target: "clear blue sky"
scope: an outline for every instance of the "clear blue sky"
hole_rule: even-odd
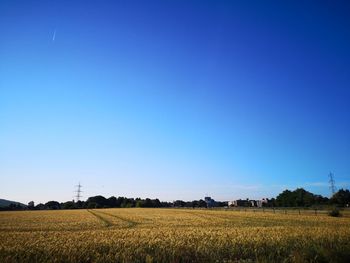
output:
[[[329,195],[327,174],[333,170],[338,187],[349,187],[350,179],[350,1],[174,1],[25,1],[1,0],[0,8],[0,197],[25,202],[32,200],[39,202],[72,200],[75,185],[80,181],[83,185],[84,197],[100,194],[107,196],[150,197],[170,201],[176,199],[192,200],[202,198],[206,193],[219,200],[272,197],[287,188],[303,187],[318,194]]]

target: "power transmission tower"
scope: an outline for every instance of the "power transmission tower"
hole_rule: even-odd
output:
[[[334,176],[332,172],[330,172],[329,175],[329,179],[330,189],[332,193],[332,195],[334,195],[336,191],[335,183],[334,178]]]
[[[75,192],[77,193],[75,197],[76,197],[76,200],[77,202],[81,200],[79,199],[83,196],[81,195],[82,191],[81,192],[82,184],[81,186],[80,181],[78,185],[76,185],[77,189]]]

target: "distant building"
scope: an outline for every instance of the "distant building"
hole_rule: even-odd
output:
[[[268,199],[266,198],[262,198],[261,200],[257,200],[256,202],[256,206],[260,208],[263,207],[263,206],[268,204]]]
[[[260,200],[251,200],[248,198],[244,200],[238,199],[240,200],[229,201],[228,204],[229,207],[260,207],[258,208],[265,206],[263,205],[268,203],[268,199],[266,198],[264,198]]]
[[[206,196],[204,200],[206,203],[208,208],[213,207],[217,206],[216,205],[216,201],[210,197],[208,196]]]
[[[236,200],[227,202],[229,203],[227,204],[231,207],[242,207],[240,206],[247,207],[251,205],[251,204],[249,200],[249,199],[244,200],[240,199]]]

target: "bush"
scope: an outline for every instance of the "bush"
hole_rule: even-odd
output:
[[[340,217],[341,215],[340,211],[338,210],[340,209],[334,209],[329,212],[329,216],[336,217]]]

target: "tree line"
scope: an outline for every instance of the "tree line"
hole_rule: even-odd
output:
[[[151,208],[172,207],[205,208],[207,207],[207,203],[203,199],[190,201],[177,200],[173,202],[163,202],[158,199],[153,199],[147,198],[143,199],[139,198],[115,197],[114,196],[107,198],[103,196],[100,195],[96,196],[90,197],[85,201],[69,201],[61,203],[57,201],[50,201],[44,204],[40,203],[35,206],[33,202],[29,202],[28,206],[23,206],[16,204],[11,204],[6,207],[0,207],[0,210],[45,210],[68,209],[82,209],[105,208],[116,208],[147,207]],[[333,205],[340,207],[348,207],[350,204],[350,191],[347,189],[341,189],[330,198],[325,197],[311,193],[302,188],[299,188],[293,191],[286,190],[281,193],[275,198],[270,199],[262,206],[269,207],[309,207]],[[228,202],[216,202],[215,207],[224,207],[228,205]],[[245,206],[250,206],[250,202],[244,202]]]
[[[302,188],[299,188],[293,191],[286,190],[279,194],[274,201],[273,205],[277,207],[307,207],[327,205],[333,205],[341,207],[348,207],[350,204],[350,192],[347,188],[346,190],[342,189],[333,194],[331,198],[324,197],[320,195],[316,195],[310,192],[309,192]]]
[[[29,209],[38,210],[53,209],[83,209],[106,208],[131,208],[135,207],[144,208],[179,207],[189,207],[196,208],[200,207],[204,208],[208,206],[204,200],[185,201],[179,200],[172,202],[163,202],[158,199],[153,199],[147,198],[143,199],[139,198],[114,197],[114,196],[107,198],[103,196],[100,195],[96,196],[90,197],[85,201],[70,201],[62,203],[55,201],[50,201],[44,204],[39,204],[35,206],[30,207]],[[218,206],[223,206],[227,205],[227,202],[218,202]]]

